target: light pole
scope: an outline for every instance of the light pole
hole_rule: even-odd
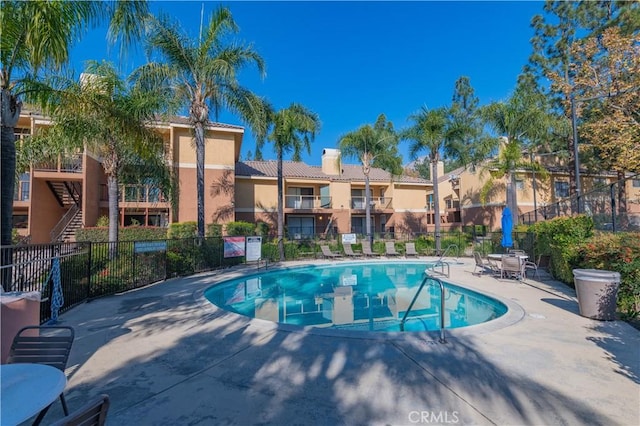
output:
[[[576,116],[575,99],[572,93],[570,98],[571,114],[572,129],[573,145],[574,161],[575,175],[575,179],[577,202],[577,213],[580,214],[581,210],[581,185],[580,181],[579,158],[578,144],[577,121]]]

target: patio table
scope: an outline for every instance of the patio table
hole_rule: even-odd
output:
[[[20,363],[16,364],[6,364],[0,365],[0,410],[2,414],[1,421],[2,425],[17,425],[37,414],[56,400],[63,391],[67,382],[64,372],[54,367],[42,364]]]

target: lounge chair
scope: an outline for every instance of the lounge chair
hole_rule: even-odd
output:
[[[103,394],[83,406],[69,415],[55,422],[52,426],[75,426],[79,425],[88,426],[103,426],[105,423],[108,410],[110,405],[109,395]]]
[[[411,256],[415,256],[418,257],[419,255],[417,252],[415,247],[415,243],[409,242],[407,242],[405,246],[405,257]]]
[[[501,278],[508,277],[514,277],[520,280],[524,278],[524,260],[519,256],[502,255]]]
[[[369,241],[362,241],[362,251],[365,256],[380,256],[380,254],[373,251],[372,250],[371,245]]]
[[[389,242],[385,242],[385,246],[386,256],[398,256],[401,254],[396,251],[394,242],[388,241]]]
[[[328,246],[321,245],[320,247],[321,247],[322,254],[325,259],[330,258],[338,258],[342,257],[340,254],[332,252]]]
[[[21,329],[16,335],[13,340],[7,362],[8,364],[27,363],[32,363],[48,365],[57,368],[63,372],[65,371],[75,334],[73,328],[66,326],[28,326]],[[41,410],[33,424],[39,425],[52,404]],[[70,414],[63,393],[60,393],[60,399],[65,416]]]
[[[343,246],[344,253],[349,257],[359,257],[363,254],[359,252],[354,252],[350,243],[344,243]]]

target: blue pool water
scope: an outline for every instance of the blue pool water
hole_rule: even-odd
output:
[[[424,277],[425,263],[411,262],[365,263],[361,262],[299,267],[245,276],[218,284],[205,290],[205,298],[220,308],[253,318],[258,318],[280,323],[327,328],[376,331],[399,331],[399,324]],[[445,282],[445,328],[456,328],[483,323],[499,317],[507,312],[507,307],[502,303],[485,295]],[[405,326],[406,331],[438,330],[440,326],[440,287],[432,280],[431,285],[425,286],[410,313]]]

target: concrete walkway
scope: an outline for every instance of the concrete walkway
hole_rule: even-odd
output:
[[[580,317],[574,291],[552,280],[520,282],[472,275],[473,264],[466,260],[452,266],[450,282],[482,290],[517,304],[507,323],[450,332],[447,344],[437,343],[435,337],[425,333],[382,335],[331,332],[277,325],[260,320],[252,320],[217,309],[202,297],[202,291],[226,274],[214,273],[166,281],[153,286],[83,304],[62,315],[60,323],[76,328],[76,339],[69,363],[66,396],[72,410],[81,406],[86,399],[105,392],[112,401],[107,422],[111,425],[396,425],[427,424],[570,425],[640,425],[640,332],[622,321],[602,322]],[[45,418],[45,424],[61,417],[60,403],[56,403]]]

